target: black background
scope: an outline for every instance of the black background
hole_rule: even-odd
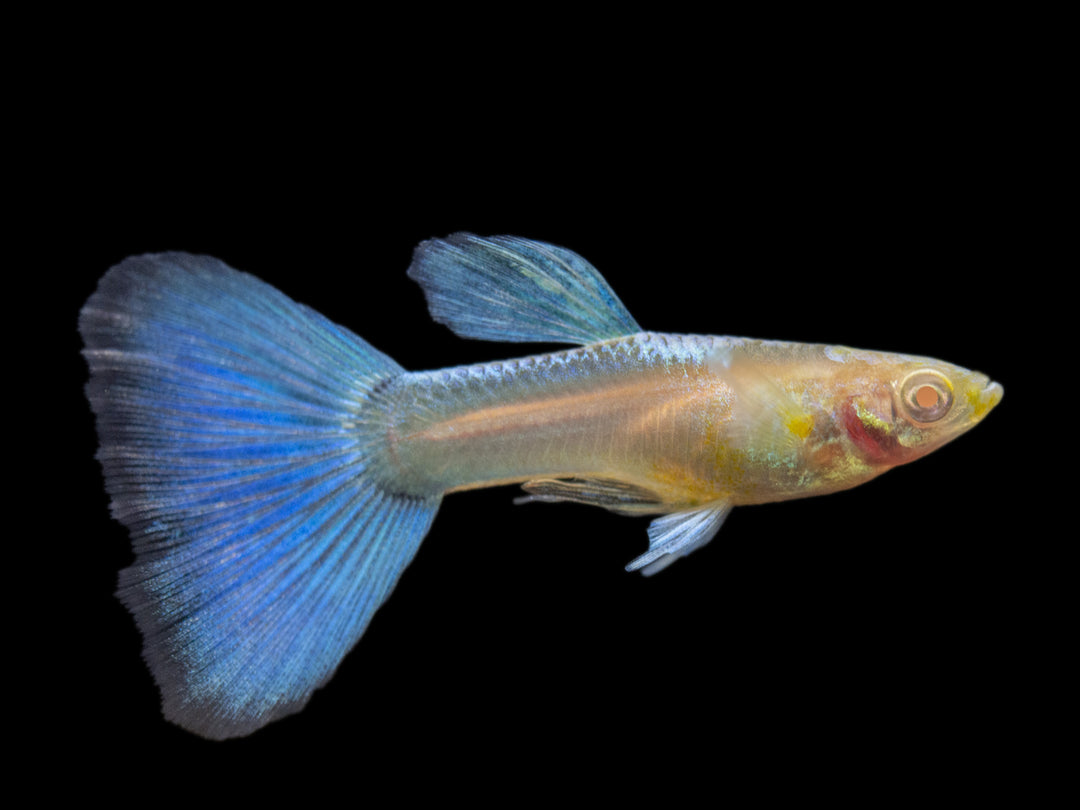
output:
[[[541,92],[527,104],[459,99],[451,89],[377,115],[350,98],[306,99],[287,110],[237,94],[247,119],[234,128],[227,100],[207,110],[196,95],[114,112],[78,126],[91,138],[65,157],[64,182],[38,211],[52,234],[40,272],[48,284],[57,350],[49,359],[63,463],[53,473],[57,557],[40,557],[60,584],[64,634],[47,674],[56,680],[48,726],[66,744],[93,747],[105,732],[118,762],[141,756],[256,767],[301,755],[310,764],[336,753],[361,760],[366,778],[384,778],[406,758],[423,770],[438,761],[464,783],[492,772],[513,773],[529,785],[576,772],[614,781],[662,781],[685,768],[708,777],[743,770],[827,781],[850,769],[879,774],[879,786],[939,774],[961,782],[990,779],[1027,713],[1013,689],[1028,653],[1033,564],[1014,519],[1023,354],[1016,323],[1028,313],[1013,281],[1040,271],[1030,252],[1041,237],[1030,212],[1029,168],[994,81],[980,87],[906,77],[884,73],[871,80],[819,83],[788,75],[766,96],[725,91],[695,107],[644,89],[614,103],[598,90],[596,125]],[[645,329],[834,343],[933,356],[985,372],[1005,385],[1005,400],[984,424],[937,453],[848,493],[736,510],[712,544],[649,580],[622,570],[646,545],[646,522],[573,505],[512,506],[512,487],[448,496],[420,553],[357,647],[302,713],[237,742],[205,742],[163,721],[132,620],[112,595],[117,570],[130,562],[126,531],[108,516],[76,327],[77,311],[106,269],[129,254],[173,249],[212,254],[271,283],[364,337],[410,370],[519,356],[533,347],[463,341],[428,319],[421,293],[404,275],[415,243],[459,230],[514,234],[564,245],[593,262]]]

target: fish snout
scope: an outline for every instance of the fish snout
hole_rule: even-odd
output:
[[[971,408],[972,418],[976,421],[980,420],[1002,400],[1004,393],[1004,389],[1002,385],[981,374],[976,374],[975,384],[969,393],[968,397]]]

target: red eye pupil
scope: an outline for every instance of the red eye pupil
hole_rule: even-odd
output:
[[[938,404],[939,397],[937,392],[932,386],[924,385],[919,388],[915,395],[915,400],[919,407],[926,409],[932,408]]]

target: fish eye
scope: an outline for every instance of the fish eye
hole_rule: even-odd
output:
[[[947,377],[939,372],[927,368],[912,373],[905,377],[900,386],[900,397],[907,411],[912,418],[920,422],[931,422],[939,420],[947,414],[953,403],[952,387]]]

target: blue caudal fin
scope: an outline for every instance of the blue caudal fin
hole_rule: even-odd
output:
[[[121,573],[118,595],[134,615],[144,638],[144,656],[162,692],[164,715],[187,729],[210,738],[238,737],[301,708],[359,638],[415,553],[438,508],[439,498],[409,498],[382,491],[366,472],[382,426],[374,388],[403,369],[362,340],[262,282],[210,258],[176,253],[129,258],[109,271],[83,309],[79,323],[91,372],[87,393],[96,414],[102,464],[114,516],[129,528],[137,560]]]

